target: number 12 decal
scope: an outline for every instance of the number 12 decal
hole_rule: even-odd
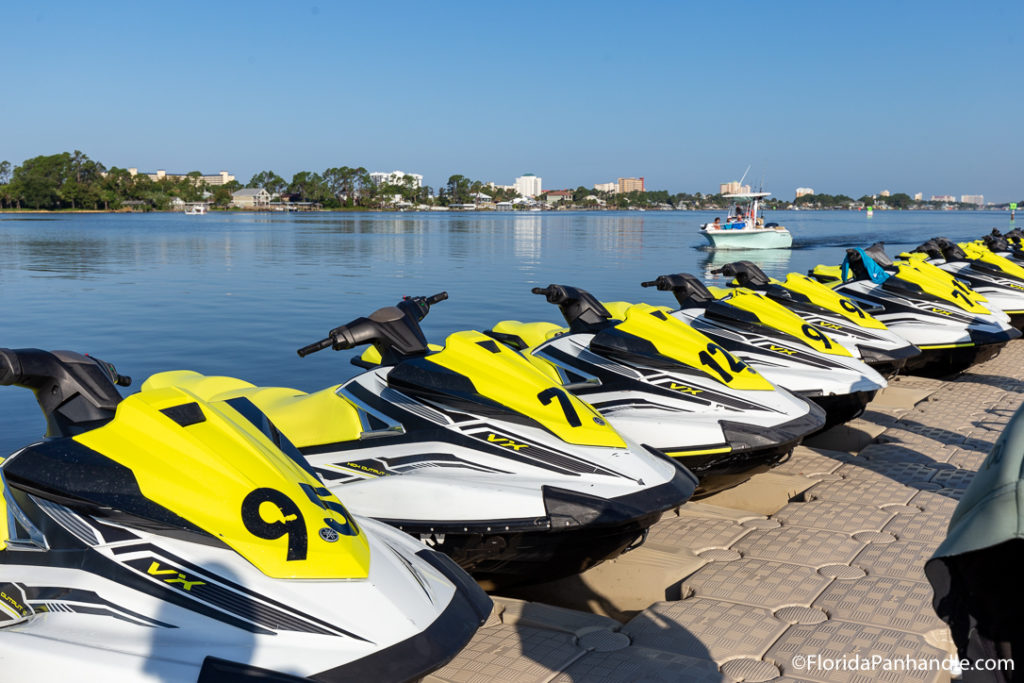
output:
[[[732,381],[733,375],[725,369],[712,357],[720,353],[726,359],[732,372],[738,374],[748,369],[748,366],[719,345],[714,343],[708,343],[706,351],[702,351],[697,355],[702,364],[713,370],[721,377],[723,382],[728,383]]]

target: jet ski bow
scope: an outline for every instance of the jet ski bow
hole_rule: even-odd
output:
[[[341,350],[372,344],[358,364],[370,369],[348,381],[311,394],[285,388],[260,388],[239,380],[187,372],[164,373],[147,380],[147,386],[178,385],[212,399],[246,398],[267,415],[297,448],[297,454],[331,491],[341,494],[354,512],[380,520],[449,555],[488,587],[552,579],[583,571],[642,542],[649,527],[666,511],[679,506],[691,496],[697,483],[692,474],[671,460],[619,435],[599,413],[536,369],[520,355],[477,331],[450,334],[443,347],[428,345],[418,323],[432,306],[448,297],[443,293],[430,297],[412,297],[331,330],[327,337],[298,351],[302,356],[327,348]]]
[[[0,658],[8,670],[27,672],[36,680],[332,681],[417,679],[444,665],[464,646],[490,612],[489,598],[449,559],[372,520],[355,517],[301,464],[280,448],[274,425],[248,400],[208,401],[177,387],[147,389],[122,399],[115,386],[129,384],[110,364],[72,352],[0,348],[0,384],[32,388],[48,421],[47,439],[25,447],[0,462],[0,606]]]

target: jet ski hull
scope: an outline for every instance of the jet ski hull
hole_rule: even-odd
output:
[[[934,378],[943,378],[956,375],[964,371],[972,365],[990,360],[997,357],[1007,341],[989,344],[954,347],[933,347],[921,346],[922,354],[908,361],[906,368],[908,374]]]
[[[707,494],[718,488],[703,485],[705,479],[748,472],[759,466],[776,464],[786,456],[809,434],[820,430],[826,421],[825,412],[814,403],[810,403],[810,410],[807,414],[772,428],[725,421],[721,423],[728,442],[733,447],[729,450],[709,449],[716,452],[704,453],[697,451],[675,452],[671,449],[663,449],[671,456],[701,479],[702,485],[695,493],[695,497]]]
[[[548,515],[533,519],[478,521],[469,523],[409,521],[381,519],[450,557],[489,590],[554,580],[582,572],[641,544],[648,528],[659,520],[663,512],[678,507],[691,497],[696,485],[693,475],[678,467],[675,477],[665,484],[632,494],[609,500],[568,490],[544,486],[544,501]]]
[[[842,424],[859,416],[863,413],[867,405],[877,393],[877,389],[870,391],[859,391],[848,394],[827,396],[819,396],[807,397],[825,411],[826,421],[820,431],[824,431],[838,425]]]

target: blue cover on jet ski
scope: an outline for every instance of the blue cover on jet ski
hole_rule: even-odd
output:
[[[880,284],[889,278],[890,274],[886,273],[884,269],[862,248],[855,248],[859,254],[868,276],[873,282]],[[842,280],[847,282],[851,269],[848,255],[844,260],[842,266]]]

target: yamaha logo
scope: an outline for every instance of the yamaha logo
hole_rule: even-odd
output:
[[[331,543],[336,542],[339,538],[339,534],[333,529],[328,527],[324,527],[319,530],[319,537],[326,542]]]
[[[598,417],[594,417],[593,420],[597,425],[603,426],[606,424],[604,420]]]

